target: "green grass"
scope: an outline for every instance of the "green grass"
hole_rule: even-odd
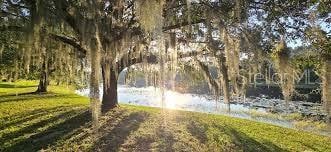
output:
[[[258,118],[264,118],[278,120],[286,120],[290,121],[293,125],[294,128],[300,130],[308,130],[312,132],[320,132],[331,133],[331,126],[322,120],[318,120],[313,118],[308,118],[303,116],[299,113],[283,114],[272,113],[268,113],[260,112],[256,110],[250,110],[250,111],[246,113],[253,117]]]
[[[50,93],[44,94],[29,94],[36,90],[36,82],[30,81],[22,81],[14,84],[6,83],[0,83],[0,151],[37,151],[42,149],[46,151],[255,151],[322,151],[324,152],[331,151],[331,139],[327,137],[261,123],[240,119],[223,116],[190,112],[171,110],[162,111],[162,109],[137,106],[123,105],[105,114],[100,120],[101,126],[98,134],[92,134],[90,121],[91,116],[88,110],[88,99],[81,96],[75,95],[73,89],[62,86],[53,86],[49,87]]]

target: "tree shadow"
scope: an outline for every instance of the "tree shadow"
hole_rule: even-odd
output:
[[[159,145],[158,149],[161,149],[159,150],[167,152],[174,151],[173,146],[175,144],[175,140],[176,141],[174,136],[171,131],[173,130],[168,130],[163,126],[159,126],[160,129],[159,130],[156,134],[158,137],[158,139],[162,139],[164,141]]]
[[[230,137],[231,143],[228,143],[228,141],[217,141],[218,140],[226,140],[223,138],[215,137],[214,136],[212,140],[216,140],[216,141],[221,147],[222,151],[235,151],[256,152],[287,152],[287,150],[281,148],[273,143],[269,141],[263,141],[262,143],[256,140],[242,132],[240,132],[235,129],[225,125],[215,124],[205,124],[200,122],[192,121],[188,124],[187,128],[190,134],[200,141],[201,143],[205,143],[208,142],[207,131],[210,127],[216,132],[227,136]],[[216,134],[212,135],[215,136],[219,136]]]
[[[158,129],[156,133],[151,136],[140,136],[135,138],[135,142],[131,145],[126,145],[126,147],[125,147],[128,151],[132,150],[148,152],[146,151],[153,151],[152,148],[152,144],[154,143],[158,143],[156,149],[157,147],[157,150],[162,152],[164,151],[166,152],[175,151],[173,145],[176,143],[174,142],[178,142],[175,138],[174,134],[171,132],[174,130],[168,130],[164,127],[166,126],[159,125],[155,127],[159,128]]]
[[[90,151],[118,151],[120,147],[125,141],[131,133],[137,130],[138,130],[139,126],[149,117],[149,114],[144,112],[134,112],[125,117],[121,119],[119,123],[114,126],[113,127],[110,131],[106,129],[105,130],[107,131],[101,131],[102,133],[104,132],[104,135],[97,140],[93,145],[93,146]],[[107,126],[111,127],[111,121],[109,121],[103,125],[103,127],[107,127]]]
[[[125,148],[128,151],[132,150],[133,152],[132,148],[133,149],[136,151],[141,151],[146,152],[151,151],[151,144],[155,142],[155,139],[150,136],[138,136],[140,137],[135,137],[134,143],[133,143],[129,145],[125,145],[124,149]]]
[[[192,134],[197,140],[198,138],[199,142],[204,144],[206,143],[208,139],[206,133],[206,128],[200,123],[193,121],[192,121],[188,123],[187,128],[187,129],[191,135]]]
[[[45,148],[56,143],[56,141],[63,139],[75,129],[85,125],[90,122],[90,113],[86,110],[70,110],[45,120],[44,120],[16,131],[3,135],[1,140],[6,141],[11,141],[17,140],[17,142],[13,142],[13,144],[7,147],[1,146],[0,151],[37,151],[41,149]],[[42,128],[55,122],[60,120],[65,120],[61,122],[44,130]],[[31,136],[27,138],[23,138],[21,141],[16,139],[27,135],[31,133]],[[5,142],[0,142],[3,143]]]
[[[128,131],[127,133],[127,137],[121,139],[125,139],[125,141],[121,142],[118,145],[114,146],[119,148],[115,149],[117,148],[109,149],[99,149],[99,151],[139,151],[145,152],[154,151],[167,152],[172,151],[176,151],[173,146],[177,143],[175,142],[180,142],[176,138],[174,132],[175,131],[172,127],[165,124],[164,123],[164,119],[163,121],[162,116],[150,116],[145,122],[150,126],[146,126],[146,124],[141,125],[141,127],[135,128],[131,132],[131,133],[136,131],[137,129],[137,132],[131,135]],[[140,121],[140,124],[145,123]],[[152,119],[157,119],[155,120]],[[155,123],[152,122],[157,122]]]
[[[38,85],[18,85],[12,84],[0,83],[0,88],[26,88],[35,87]]]
[[[66,111],[73,108],[73,106],[61,106],[57,107],[44,109],[39,109],[27,112],[17,114],[6,117],[0,119],[3,123],[0,124],[0,130],[2,130],[6,128],[15,127],[15,126],[23,124],[25,122],[31,121],[35,119],[37,119],[44,115],[51,113],[56,113],[62,111]]]
[[[308,148],[313,150],[314,151],[321,151],[316,148],[306,143],[302,143],[305,147],[309,147]]]
[[[281,148],[273,143],[269,141],[264,140],[263,143],[260,142],[250,137],[244,133],[242,132],[240,132],[230,127],[228,127],[218,126],[218,129],[223,130],[226,134],[230,136],[232,141],[234,141],[235,145],[239,147],[244,151],[251,152],[287,152],[287,150]]]
[[[28,93],[15,94],[1,95],[0,102],[1,103],[12,102],[21,101],[25,101],[38,98],[39,99],[47,99],[51,98],[53,99],[66,97],[64,98],[79,98],[75,96],[73,96],[60,94],[52,93],[38,94],[34,92],[30,92]]]
[[[16,93],[18,94],[14,93],[0,95],[0,97],[4,98],[8,98],[22,96],[31,95],[35,95],[35,92],[27,92],[23,93]]]

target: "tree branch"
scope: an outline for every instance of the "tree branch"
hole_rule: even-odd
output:
[[[49,34],[49,37],[55,40],[60,41],[69,45],[70,45],[76,49],[81,53],[82,57],[85,57],[87,53],[87,51],[84,47],[83,49],[82,45],[73,38],[68,37],[64,36],[62,36],[54,34]]]
[[[194,21],[190,22],[186,21],[173,25],[171,25],[163,27],[163,32],[165,32],[169,30],[175,29],[185,26],[195,24],[202,23],[206,21],[205,19],[201,19]]]
[[[208,66],[203,63],[197,59],[195,60],[200,70],[202,70],[202,73],[205,78],[206,79],[207,79],[209,87],[211,90],[218,91],[220,87],[219,83],[213,78],[212,77],[209,70]]]
[[[22,27],[14,25],[3,25],[1,26],[0,27],[0,31],[15,31],[22,32],[26,32],[26,30]]]

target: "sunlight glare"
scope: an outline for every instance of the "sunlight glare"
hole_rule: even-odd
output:
[[[181,108],[183,105],[191,100],[189,96],[186,96],[182,94],[172,91],[166,91],[165,96],[165,104],[166,108],[171,109],[181,109]]]

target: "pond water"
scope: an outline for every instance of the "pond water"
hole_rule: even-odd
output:
[[[180,93],[174,91],[166,90],[165,93],[165,108],[172,109],[190,111],[217,114],[225,115],[233,117],[247,119],[271,124],[288,128],[295,128],[294,124],[290,121],[279,117],[266,117],[269,112],[263,107],[259,108],[250,106],[248,106],[242,102],[230,103],[230,112],[227,110],[229,105],[222,103],[222,98],[216,102],[215,98],[207,95],[186,94]],[[152,87],[139,88],[126,86],[124,85],[118,85],[118,99],[119,103],[126,104],[146,106],[155,107],[162,107],[161,100],[161,94],[160,89]],[[331,136],[330,132],[322,131],[317,131],[312,127],[309,131],[315,130],[313,132],[320,134]],[[88,96],[90,90],[86,89],[83,89],[76,92],[81,95]]]

